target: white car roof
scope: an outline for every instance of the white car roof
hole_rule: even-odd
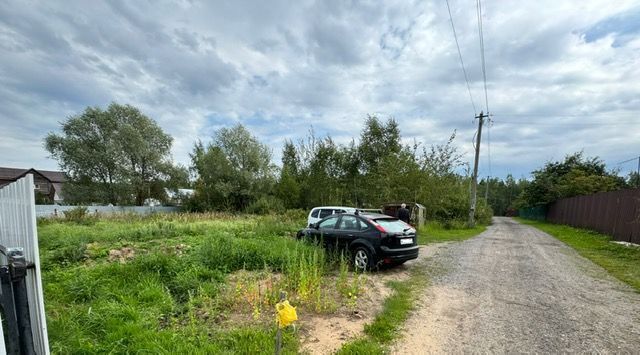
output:
[[[319,209],[350,209],[354,210],[357,208],[353,207],[337,206],[318,206],[320,207],[316,207],[312,208],[312,210]]]

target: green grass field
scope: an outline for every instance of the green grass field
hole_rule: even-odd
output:
[[[640,247],[629,247],[611,242],[611,237],[592,231],[570,227],[565,225],[559,225],[543,222],[528,220],[518,218],[516,219],[522,223],[533,226],[555,237],[575,249],[578,253],[602,267],[615,277],[628,284],[640,292]]]
[[[445,225],[443,223],[435,221],[428,221],[425,226],[419,229],[418,234],[418,244],[427,244],[450,241],[461,241],[470,238],[479,234],[486,230],[486,225],[481,225],[479,224],[472,228],[468,228],[461,222],[452,222]]]
[[[50,344],[53,353],[75,354],[94,353],[162,353],[216,354],[233,353],[269,354],[273,352],[274,336],[274,306],[281,290],[288,292],[288,299],[303,312],[330,313],[348,299],[341,294],[356,291],[350,280],[344,259],[329,255],[321,248],[296,240],[293,236],[296,230],[304,224],[304,215],[296,213],[283,216],[236,216],[220,214],[184,214],[143,217],[129,216],[96,219],[88,218],[73,222],[40,220],[38,226]],[[298,349],[297,335],[289,328],[284,334],[284,353],[296,353]]]

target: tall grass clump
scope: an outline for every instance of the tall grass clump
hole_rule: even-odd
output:
[[[95,223],[97,219],[97,216],[91,215],[86,207],[79,206],[72,209],[63,212],[65,221],[80,224],[87,225],[91,225]]]

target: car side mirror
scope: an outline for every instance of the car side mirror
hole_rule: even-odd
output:
[[[315,229],[319,229],[319,223],[313,223],[311,227]]]

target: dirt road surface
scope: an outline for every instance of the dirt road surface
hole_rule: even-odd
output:
[[[393,354],[454,353],[633,353],[640,354],[640,294],[636,293],[628,286],[610,276],[603,269],[578,255],[575,251],[556,239],[534,228],[520,224],[509,218],[495,218],[493,225],[480,235],[467,241],[446,245],[432,258],[429,267],[445,270],[435,278],[422,296],[419,307],[406,323],[401,337],[393,347]]]

